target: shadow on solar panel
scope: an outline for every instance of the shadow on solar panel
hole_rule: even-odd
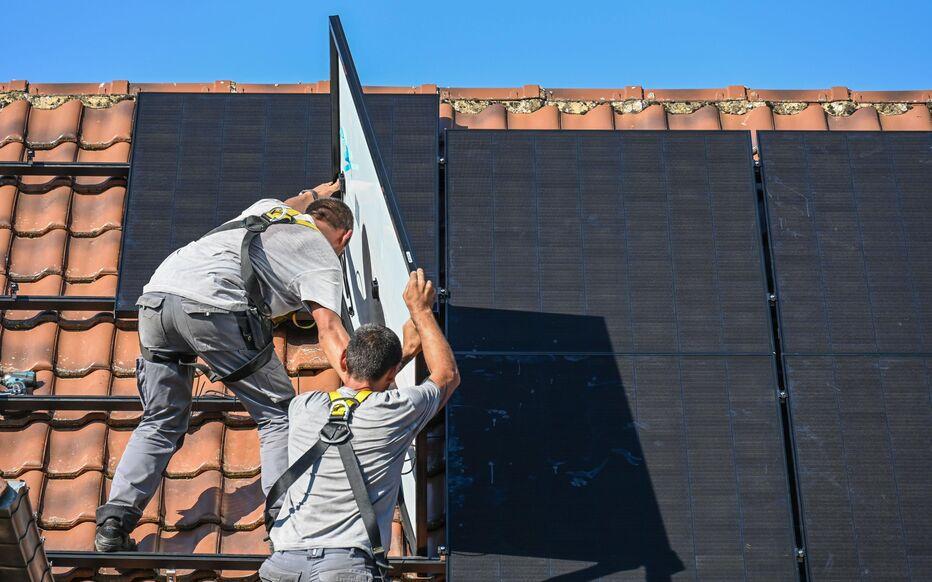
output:
[[[482,309],[456,308],[458,319],[497,324],[486,329],[564,329],[586,330],[594,355],[458,354],[464,385],[450,406],[448,460],[450,539],[453,554],[451,575],[456,579],[485,580],[590,580],[643,567],[649,580],[663,580],[684,569],[681,559],[671,549],[619,366],[627,360],[614,355],[602,317]]]

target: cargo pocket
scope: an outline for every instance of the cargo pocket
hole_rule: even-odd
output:
[[[275,566],[270,564],[267,561],[263,563],[258,572],[260,579],[264,582],[300,582],[301,578],[301,574],[282,570]]]
[[[181,307],[185,317],[187,335],[186,339],[198,352],[229,351],[240,352],[254,349],[247,342],[243,333],[243,322],[244,314],[225,310],[186,300],[182,300]]]
[[[138,320],[138,327],[140,343],[148,348],[157,347],[166,343],[166,335],[162,319],[162,305],[164,301],[164,297],[159,295],[149,294],[145,294],[138,298],[136,305],[139,307]]]

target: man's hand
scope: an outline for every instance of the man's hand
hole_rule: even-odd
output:
[[[301,212],[305,212],[309,204],[320,198],[332,197],[340,192],[340,181],[337,180],[332,183],[324,183],[312,189],[303,190],[294,196],[285,200],[285,205]]]
[[[319,198],[332,197],[340,192],[340,180],[336,180],[331,183],[324,183],[312,189],[316,193]],[[310,190],[306,190],[301,193],[307,192],[310,193]]]
[[[403,298],[410,313],[413,315],[420,312],[432,312],[434,302],[436,296],[436,292],[432,282],[426,279],[423,269],[420,268],[410,274],[408,282],[403,294]]]

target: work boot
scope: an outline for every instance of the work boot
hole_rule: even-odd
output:
[[[95,539],[95,549],[99,552],[133,551],[137,550],[137,544],[122,527],[120,520],[115,517],[110,517],[97,527]]]

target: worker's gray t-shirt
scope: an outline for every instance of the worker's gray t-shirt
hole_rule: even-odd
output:
[[[372,394],[354,410],[351,422],[353,437],[351,441],[360,464],[379,525],[383,545],[387,551],[391,542],[391,520],[397,499],[407,452],[418,433],[437,411],[441,402],[441,389],[429,380],[421,385],[388,390]],[[310,472],[299,477],[286,494],[282,506],[270,535],[276,551],[318,548],[360,548],[371,553],[371,546],[337,448],[332,445]],[[289,407],[289,465],[293,463],[318,441],[320,431],[328,420],[330,404],[328,393],[304,393],[294,398]],[[354,396],[356,391],[344,387],[339,390],[346,396]]]
[[[342,310],[342,271],[339,259],[326,238],[317,229],[295,224],[271,225],[249,249],[266,300],[274,318],[301,309],[304,301],[314,302],[337,313]],[[201,238],[177,250],[161,263],[144,289],[144,293],[162,292],[180,296],[211,306],[231,311],[243,311],[248,307],[241,273],[240,250],[245,229],[233,229]],[[261,214],[285,203],[271,199],[264,199],[252,205],[236,219]],[[303,214],[304,220],[314,220]]]

